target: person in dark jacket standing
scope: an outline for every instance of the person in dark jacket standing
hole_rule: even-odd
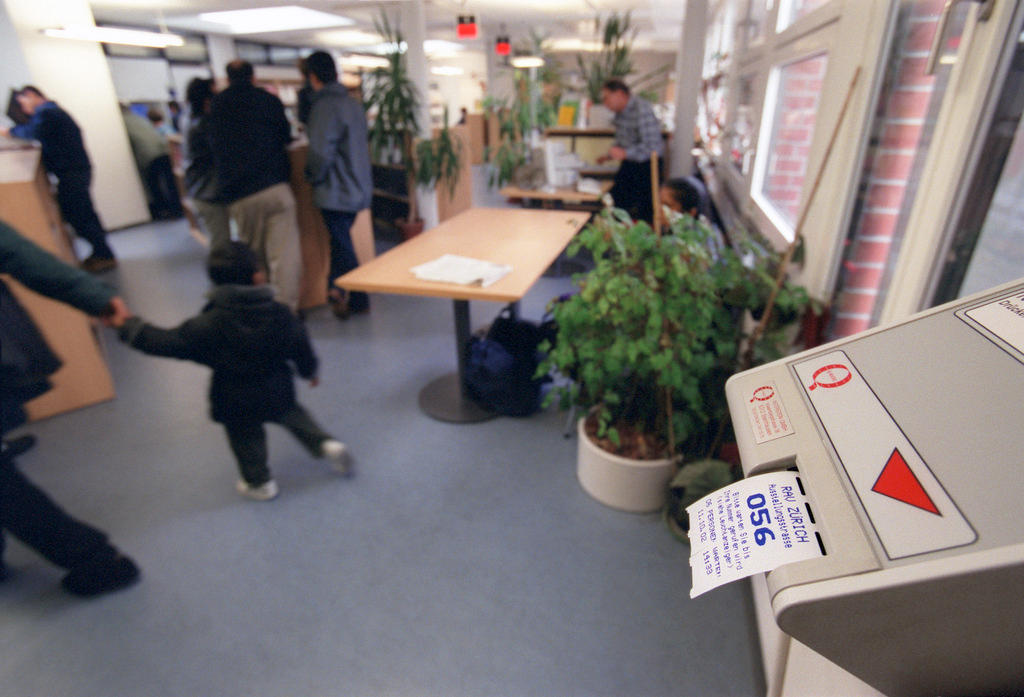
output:
[[[209,139],[209,112],[215,92],[213,79],[195,77],[187,86],[186,97],[189,104],[190,120],[185,138],[183,155],[185,171],[184,176],[186,191],[197,211],[208,236],[211,250],[218,249],[230,241],[230,218],[227,206],[224,202],[217,181],[213,155]]]
[[[12,451],[3,449],[0,453],[0,581],[9,574],[2,561],[5,531],[11,533],[50,562],[68,571],[61,582],[63,588],[74,595],[89,596],[124,588],[137,580],[140,573],[134,562],[110,543],[105,533],[72,517],[20,471]],[[129,314],[126,306],[113,289],[84,272],[65,264],[0,221],[0,272],[9,274],[32,290],[104,319],[105,324],[119,325]],[[22,403],[50,389],[47,375],[60,364],[27,316],[14,301],[6,285],[0,282],[0,423],[0,432],[5,433],[25,422]],[[21,336],[11,335],[20,328]]]
[[[346,318],[350,312],[366,312],[369,308],[369,296],[364,292],[347,293],[332,285],[333,280],[359,265],[349,231],[359,211],[369,207],[372,199],[372,178],[365,112],[360,104],[348,94],[348,90],[338,82],[334,59],[327,52],[317,51],[306,58],[306,65],[314,91],[307,129],[309,144],[305,174],[313,188],[314,202],[320,209],[330,236],[330,267],[328,281],[328,296],[333,310],[339,318]]]
[[[289,185],[291,168],[287,150],[291,137],[291,129],[281,100],[253,84],[254,72],[251,63],[236,59],[227,65],[229,86],[213,98],[209,118],[210,141],[221,194],[238,228],[238,237],[256,251],[279,300],[294,310],[298,309],[302,263],[295,200]]]
[[[106,232],[95,210],[90,192],[92,173],[91,164],[85,149],[80,129],[71,116],[54,102],[46,98],[38,88],[28,85],[18,92],[16,98],[21,108],[31,119],[10,129],[1,129],[0,133],[40,142],[42,162],[46,170],[57,178],[57,202],[63,217],[74,229],[76,234],[91,245],[92,253],[82,264],[82,268],[91,272],[102,272],[116,267],[117,263],[113,252],[107,243]]]
[[[329,459],[337,471],[349,474],[346,446],[325,432],[297,402],[289,363],[293,364],[299,375],[316,385],[317,360],[301,321],[284,305],[274,300],[254,252],[241,242],[231,242],[210,254],[208,272],[214,286],[209,295],[209,301],[200,314],[174,329],[160,329],[133,317],[124,323],[119,336],[132,347],[153,355],[194,361],[213,368],[209,395],[212,420],[224,425],[242,477],[235,488],[244,496],[261,501],[274,498],[279,491],[267,465],[266,422],[277,422],[289,430],[312,455]]]

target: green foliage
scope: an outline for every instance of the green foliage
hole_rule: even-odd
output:
[[[484,160],[491,165],[488,182],[492,188],[501,186],[511,180],[517,168],[527,162],[529,151],[525,138],[530,126],[529,104],[517,98],[510,103],[508,99],[498,99],[489,97],[484,100],[485,114],[497,118],[499,126],[499,143],[495,146],[488,146],[484,153]]]
[[[448,112],[445,108],[444,123],[437,136],[431,139],[419,141],[416,146],[415,158],[416,162],[415,177],[416,183],[421,186],[432,187],[439,183],[444,183],[450,197],[454,195],[462,163],[463,151],[462,141],[452,137],[448,124]]]
[[[601,50],[592,56],[584,58],[585,54],[577,54],[577,64],[584,82],[584,91],[593,103],[601,103],[601,88],[607,80],[614,78],[623,79],[633,72],[632,53],[632,45],[637,30],[632,26],[631,10],[621,15],[614,11],[602,21],[600,16],[595,17],[594,24],[595,38],[601,43]],[[665,65],[632,80],[632,89],[640,94],[640,84],[657,81],[646,86],[647,92],[654,92],[655,98],[648,101],[658,102],[657,93],[667,80],[671,66]]]
[[[686,463],[676,474],[670,483],[666,506],[663,512],[663,516],[671,531],[682,541],[687,541],[685,532],[688,528],[689,518],[686,512],[686,508],[705,496],[733,482],[735,478],[732,466],[727,462],[714,459],[703,459]]]
[[[594,259],[594,269],[573,278],[580,291],[550,308],[558,328],[555,343],[540,346],[547,355],[538,372],[543,375],[554,369],[572,380],[549,393],[549,400],[597,410],[598,435],[617,443],[624,430],[653,434],[663,447],[662,456],[683,451],[696,456],[711,450],[728,416],[723,383],[735,371],[744,340],[742,312],[763,302],[768,256],[748,267],[736,251],[716,243],[715,234],[706,224],[688,215],[672,221],[669,234],[659,235],[645,222],[634,223],[623,211],[614,209],[603,212],[574,239],[567,252],[572,256],[585,248]],[[761,355],[785,351],[781,333],[762,337]],[[796,306],[807,295],[790,288],[789,305]]]
[[[492,188],[502,186],[513,178],[515,171],[529,160],[530,151],[527,140],[532,128],[544,129],[555,124],[557,120],[557,107],[560,79],[553,75],[551,68],[554,62],[546,58],[545,67],[541,69],[538,78],[542,91],[531,110],[531,79],[528,70],[515,70],[513,78],[514,93],[511,98],[499,99],[492,97],[486,97],[483,104],[485,113],[498,119],[499,131],[499,143],[485,149],[484,160],[491,165],[487,182]],[[542,39],[534,35],[533,40],[539,46]]]
[[[417,117],[420,105],[420,98],[416,87],[409,74],[402,46],[404,40],[400,29],[391,23],[386,13],[382,12],[375,22],[375,27],[390,50],[384,55],[389,65],[374,69],[368,82],[369,88],[364,97],[364,105],[367,111],[376,110],[376,115],[369,128],[368,137],[374,159],[381,162],[392,150],[400,153],[401,162],[407,166],[412,162],[412,139],[419,129]]]
[[[375,111],[376,115],[368,130],[368,138],[373,158],[377,161],[387,161],[389,153],[398,152],[400,162],[405,168],[409,182],[430,187],[442,182],[447,188],[450,195],[454,194],[462,162],[462,143],[452,137],[448,127],[448,115],[446,110],[443,127],[436,138],[416,142],[420,126],[417,115],[420,108],[420,96],[408,71],[403,45],[404,39],[399,27],[391,23],[386,12],[382,11],[373,24],[389,49],[385,56],[389,65],[373,69],[364,101],[366,112]],[[414,186],[409,185],[409,220],[416,220],[418,207]]]

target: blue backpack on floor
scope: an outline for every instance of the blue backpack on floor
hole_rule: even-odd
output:
[[[533,379],[538,365],[537,346],[541,339],[540,329],[534,322],[513,318],[511,308],[505,308],[494,321],[484,337],[472,336],[465,348],[465,363],[464,386],[466,393],[483,408],[499,414],[511,416],[529,416],[539,409],[542,379]]]

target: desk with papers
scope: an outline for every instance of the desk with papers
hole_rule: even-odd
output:
[[[335,285],[348,290],[451,298],[454,304],[455,326],[455,348],[459,371],[439,377],[424,387],[419,396],[420,407],[429,415],[442,421],[457,422],[481,421],[493,417],[463,394],[464,347],[470,336],[469,309],[468,301],[477,299],[511,304],[520,300],[590,218],[585,212],[526,209],[504,209],[472,208],[407,241],[335,280]],[[455,283],[417,278],[413,268],[436,261],[447,254],[511,268],[507,273],[489,284]]]

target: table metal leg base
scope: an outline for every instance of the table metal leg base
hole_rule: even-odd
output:
[[[485,410],[463,394],[459,374],[453,372],[435,379],[421,389],[418,399],[420,408],[429,416],[441,421],[456,423],[472,423],[485,421],[497,417],[496,413]]]

